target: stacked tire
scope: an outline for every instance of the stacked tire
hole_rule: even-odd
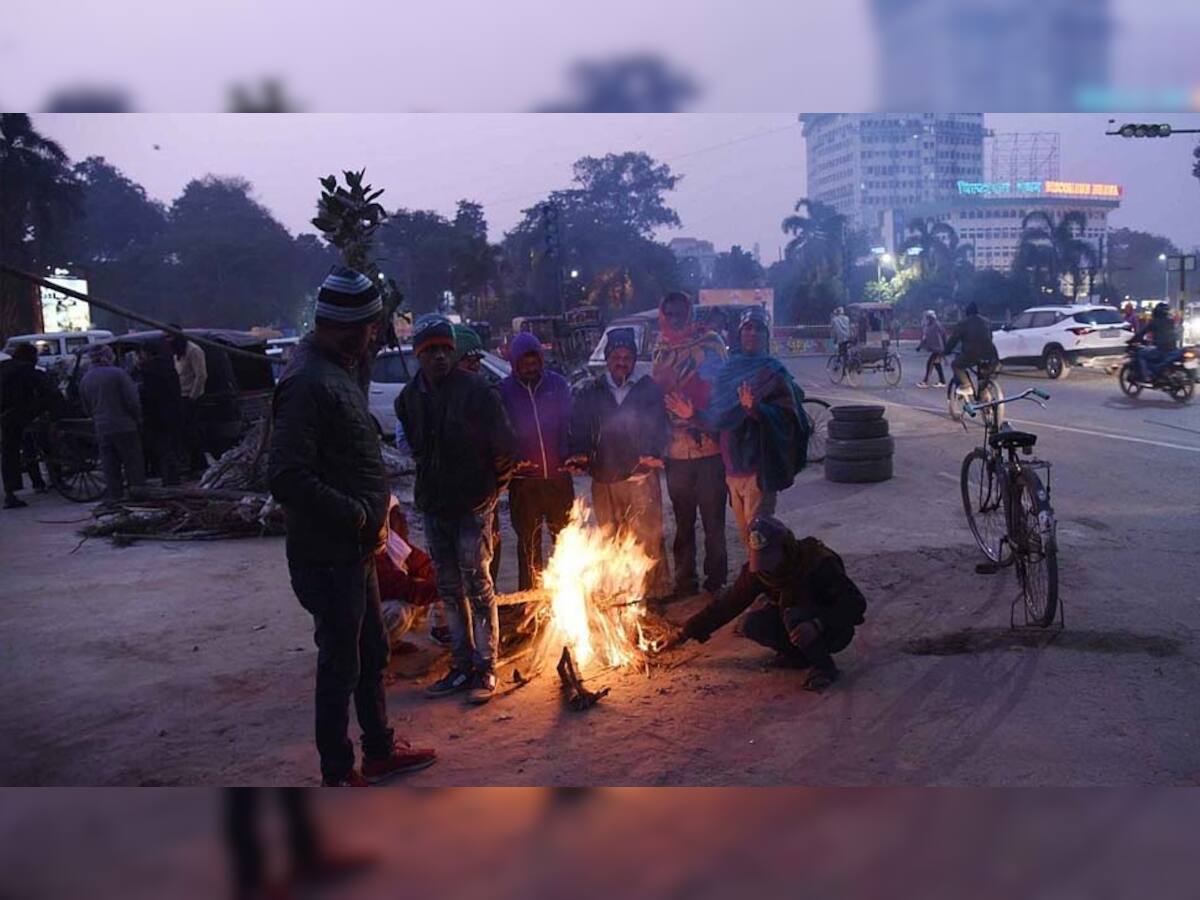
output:
[[[885,417],[885,407],[876,405],[842,405],[831,408],[832,417],[828,424],[824,470],[826,480],[839,483],[872,483],[885,481],[893,477],[894,438],[890,436],[888,423]]]

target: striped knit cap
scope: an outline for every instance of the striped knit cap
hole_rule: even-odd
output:
[[[383,304],[378,289],[367,276],[350,268],[334,266],[319,289],[315,313],[317,319],[336,324],[357,324],[369,322],[382,314]]]

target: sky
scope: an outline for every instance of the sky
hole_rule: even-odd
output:
[[[368,182],[385,189],[384,206],[430,209],[452,216],[457,199],[470,199],[483,203],[494,241],[519,220],[521,211],[571,181],[571,164],[581,156],[642,149],[684,177],[670,199],[682,220],[682,228],[661,233],[659,237],[688,236],[711,240],[720,251],[736,243],[750,250],[758,242],[764,264],[776,259],[784,240],[778,225],[806,190],[803,138],[796,114],[706,113],[630,115],[466,114],[303,114],[279,115],[159,114],[114,115],[37,114],[34,123],[45,134],[59,141],[74,161],[100,154],[144,186],[151,196],[169,204],[189,180],[208,174],[244,176],[253,184],[256,198],[294,233],[309,231],[321,176],[351,168],[367,168]],[[1165,234],[1186,250],[1200,245],[1200,183],[1190,174],[1195,135],[1176,135],[1168,139],[1126,139],[1104,136],[1110,116],[1086,114],[993,114],[985,122],[994,131],[1058,131],[1061,135],[1061,180],[1120,183],[1126,189],[1122,207],[1110,217],[1110,224]],[[1175,128],[1200,128],[1200,114],[1130,114],[1119,121],[1170,121]]]

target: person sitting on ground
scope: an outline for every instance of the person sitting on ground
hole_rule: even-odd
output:
[[[945,383],[944,371],[942,365],[942,358],[945,351],[947,335],[934,310],[930,309],[925,311],[921,338],[917,348],[918,352],[925,351],[929,353],[924,378],[916,384],[918,388],[943,387]],[[935,368],[938,376],[938,381],[931,385],[930,377]]]
[[[737,332],[738,352],[732,354],[719,376],[709,410],[710,419],[720,431],[720,443],[731,504],[743,543],[747,540],[749,522],[759,515],[774,515],[777,493],[793,485],[795,475],[805,467],[810,427],[801,405],[805,395],[785,366],[769,353],[770,331],[765,311],[755,306],[743,315]]]
[[[1158,368],[1166,357],[1178,349],[1178,336],[1176,326],[1170,315],[1167,303],[1157,303],[1154,308],[1149,320],[1136,330],[1134,340],[1140,342],[1150,337],[1151,343],[1138,349],[1137,356],[1139,367],[1140,380],[1146,383],[1151,383]]]
[[[971,302],[965,307],[965,317],[955,325],[944,347],[944,354],[948,356],[961,344],[961,350],[951,363],[954,378],[957,384],[967,383],[963,374],[969,367],[993,364],[998,360],[998,354],[992,339],[990,321],[978,313],[977,303]]]
[[[664,649],[672,649],[691,639],[704,643],[711,635],[753,605],[741,621],[740,632],[747,638],[777,651],[777,665],[809,671],[805,687],[810,690],[822,690],[840,676],[832,655],[845,649],[853,638],[856,627],[864,622],[865,598],[847,575],[841,558],[818,539],[810,537],[799,540],[778,518],[761,516],[751,522],[749,532],[749,558],[735,583],[693,616],[668,640]]]
[[[126,482],[131,489],[145,484],[145,471],[141,432],[143,414],[137,388],[129,374],[115,364],[115,355],[109,344],[95,346],[90,352],[91,363],[80,383],[80,396],[85,412],[92,418],[97,439],[101,465],[106,483],[106,497],[111,500],[121,500]]]
[[[430,558],[425,552],[409,543],[408,522],[399,501],[391,495],[387,521],[387,541],[376,554],[375,563],[383,617],[391,648],[396,650],[404,635],[412,631],[426,612],[432,610],[438,602],[435,572]]]

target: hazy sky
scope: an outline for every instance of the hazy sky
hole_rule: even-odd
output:
[[[722,250],[737,242],[748,249],[758,241],[765,264],[775,258],[783,241],[778,224],[805,190],[804,143],[796,114],[691,114],[669,115],[384,114],[221,115],[217,114],[36,115],[36,127],[61,142],[74,161],[100,154],[144,186],[152,196],[169,203],[190,179],[209,173],[244,176],[254,185],[256,197],[293,232],[309,230],[321,175],[365,166],[371,183],[385,189],[384,206],[430,209],[449,215],[460,197],[483,202],[495,240],[518,220],[521,210],[570,181],[572,161],[583,155],[643,149],[685,177],[671,198],[684,226],[661,236],[687,235],[711,240]],[[1125,187],[1125,200],[1111,223],[1165,234],[1185,248],[1200,246],[1200,183],[1190,175],[1195,136],[1135,140],[1104,136],[1108,115],[989,114],[986,124],[997,131],[1059,131],[1062,137],[1062,180],[1118,182]],[[1171,121],[1176,128],[1200,128],[1200,114],[1128,116],[1121,121]]]

